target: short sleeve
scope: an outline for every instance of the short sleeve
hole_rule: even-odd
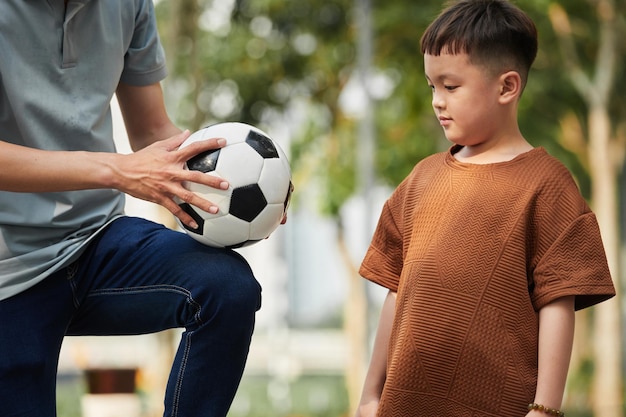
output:
[[[370,245],[362,263],[359,272],[363,277],[393,291],[397,291],[403,266],[403,252],[402,235],[400,229],[394,216],[394,201],[393,197],[385,203]]]
[[[138,6],[135,18],[135,27],[130,44],[126,52],[124,60],[124,69],[121,76],[120,81],[129,84],[139,86],[149,85],[162,80],[167,74],[164,51],[159,38],[153,2],[150,0],[137,1]]]
[[[610,274],[600,233],[596,218],[593,212],[586,212],[575,219],[558,237],[542,257],[535,269],[533,275],[533,284],[531,288],[531,299],[536,310],[540,309],[547,304],[563,296],[575,295],[575,309],[579,310],[604,301],[615,295],[615,289]]]

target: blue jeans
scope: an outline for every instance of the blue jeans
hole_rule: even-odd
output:
[[[198,243],[184,234],[141,219],[124,217],[113,222],[89,246],[77,262],[47,278],[37,285],[22,293],[0,302],[0,414],[4,417],[52,417],[56,415],[55,392],[57,366],[62,340],[65,335],[123,335],[151,333],[171,328],[185,327],[167,384],[164,415],[170,417],[202,417],[225,416],[231,404],[242,375],[254,326],[255,312],[260,308],[261,289],[244,259],[236,252],[211,248]]]

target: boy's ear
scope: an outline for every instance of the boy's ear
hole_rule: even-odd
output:
[[[500,102],[503,104],[518,100],[521,94],[522,90],[522,81],[520,76],[517,71],[509,71],[500,75]]]

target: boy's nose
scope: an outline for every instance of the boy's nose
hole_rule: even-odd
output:
[[[433,108],[438,109],[442,109],[444,108],[444,104],[443,101],[439,100],[434,100],[433,98],[432,104]]]
[[[432,104],[433,108],[437,109],[441,109],[445,107],[445,101],[442,99],[441,95],[434,92],[432,98]]]

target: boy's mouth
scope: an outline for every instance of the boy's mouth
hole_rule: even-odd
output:
[[[449,125],[452,120],[451,118],[443,116],[439,116],[438,119],[440,123],[441,126],[445,126]]]

